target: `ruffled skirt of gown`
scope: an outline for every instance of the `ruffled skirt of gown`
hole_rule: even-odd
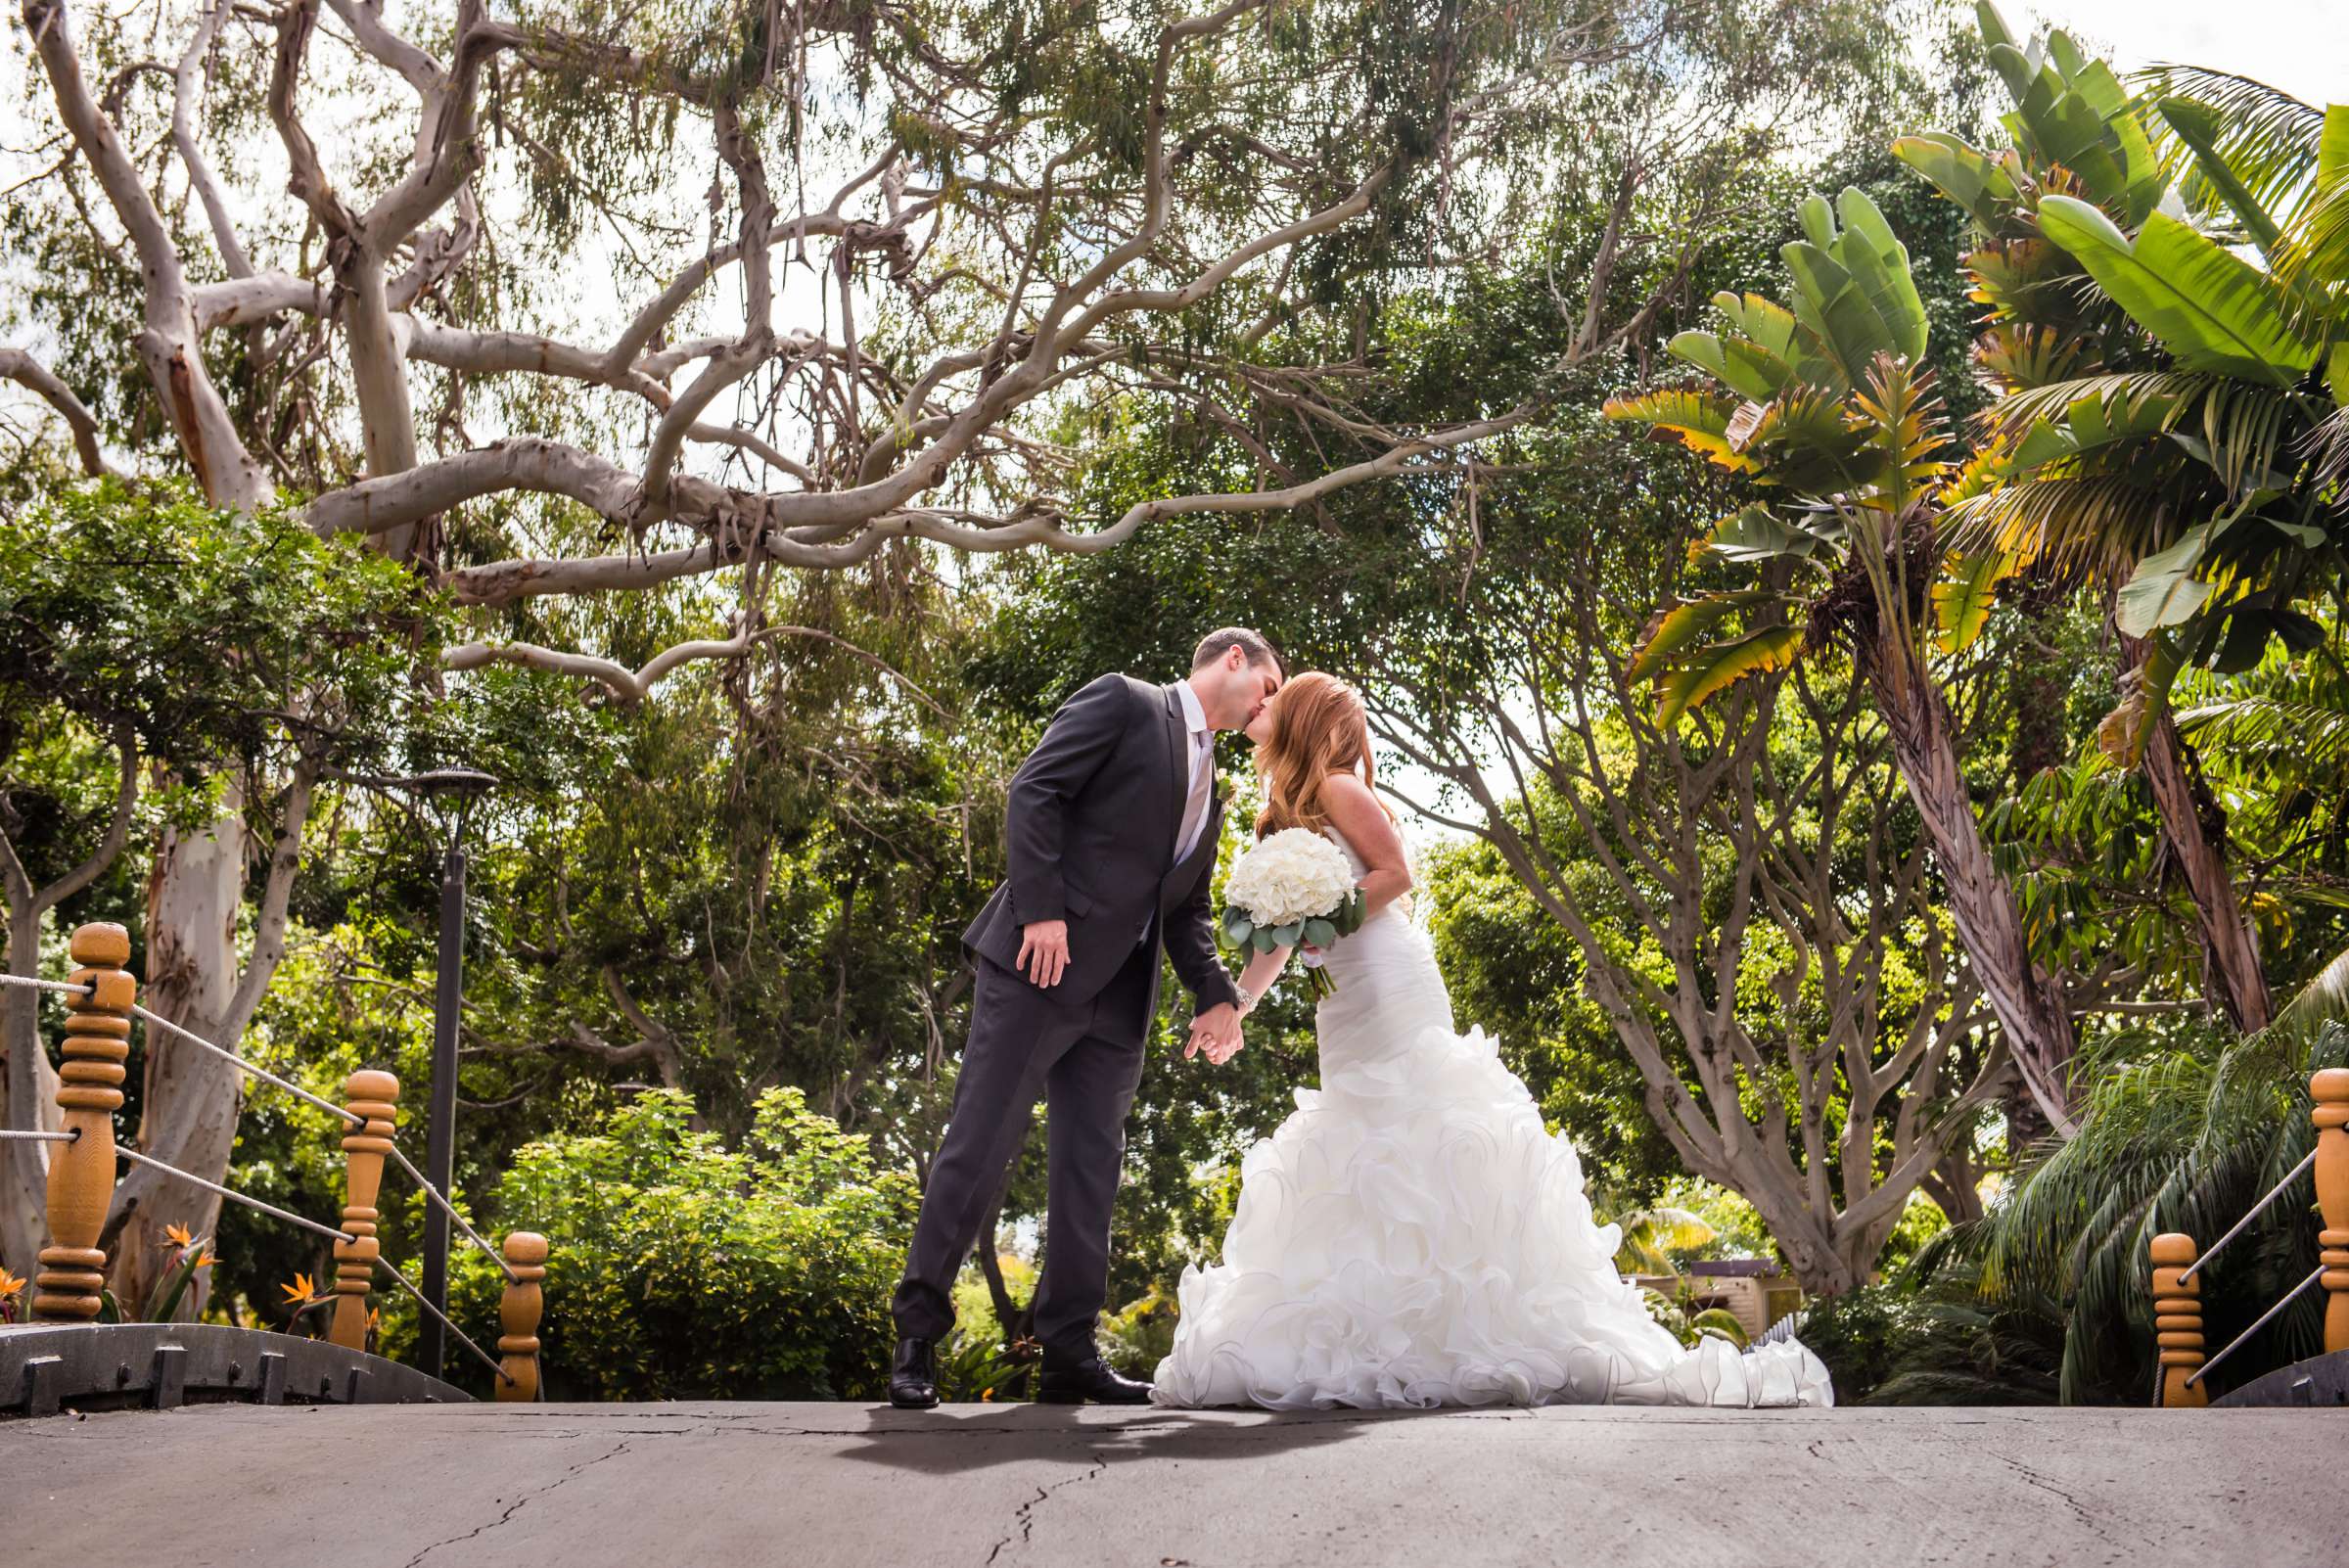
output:
[[[1828,1370],[1797,1341],[1763,1343],[1746,1352],[1710,1337],[1689,1351],[1650,1317],[1638,1289],[1616,1272],[1619,1227],[1595,1224],[1575,1147],[1547,1131],[1532,1097],[1480,1029],[1458,1036],[1427,937],[1391,909],[1331,949],[1327,962],[1339,989],[1317,1010],[1322,1087],[1296,1091],[1297,1111],[1244,1158],[1242,1193],[1218,1265],[1184,1270],[1175,1344],[1155,1372],[1156,1403],[1177,1407],[1368,1407],[1604,1403],[1751,1407],[1832,1405]]]

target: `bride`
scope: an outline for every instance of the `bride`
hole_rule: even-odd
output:
[[[1745,1407],[1831,1405],[1827,1369],[1798,1342],[1765,1343],[1746,1353],[1710,1336],[1688,1351],[1648,1315],[1638,1291],[1614,1269],[1619,1228],[1594,1223],[1576,1149],[1547,1130],[1529,1093],[1480,1030],[1454,1034],[1450,999],[1427,937],[1408,921],[1409,871],[1394,818],[1375,794],[1360,697],[1333,675],[1302,672],[1248,726],[1267,795],[1258,834],[1298,826],[1325,833],[1349,855],[1371,914],[1322,956],[1336,989],[1316,1012],[1321,1088],[1296,1091],[1297,1111],[1243,1160],[1243,1188],[1218,1266],[1185,1268],[1174,1346],[1154,1374],[1157,1404],[1195,1407],[1253,1404],[1274,1408],[1611,1403]],[[1291,955],[1280,948],[1254,957],[1240,980],[1244,1008],[1263,995]],[[1207,1042],[1219,1062],[1240,1045]]]

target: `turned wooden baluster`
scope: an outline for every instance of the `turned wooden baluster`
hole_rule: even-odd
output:
[[[2314,1171],[2317,1198],[2322,1218],[2320,1262],[2326,1267],[2321,1281],[2327,1294],[2324,1345],[2326,1353],[2349,1351],[2349,1069],[2332,1068],[2312,1075],[2313,1119],[2319,1134]]]
[[[385,1161],[392,1148],[399,1086],[395,1076],[379,1070],[361,1070],[346,1078],[345,1091],[348,1111],[366,1119],[362,1127],[352,1127],[342,1141],[346,1154],[346,1199],[340,1227],[355,1239],[335,1244],[337,1301],[328,1335],[330,1342],[354,1350],[365,1350],[370,1294],[379,1250],[377,1202]]]
[[[2166,1233],[2153,1238],[2149,1251],[2154,1268],[2153,1284],[2161,1380],[2159,1404],[2166,1407],[2195,1407],[2208,1406],[2207,1390],[2199,1383],[2187,1382],[2201,1366],[2205,1359],[2199,1277],[2182,1280],[2181,1275],[2198,1255],[2193,1238],[2182,1233]]]
[[[500,1304],[501,1336],[498,1345],[506,1377],[497,1384],[495,1399],[502,1402],[532,1402],[538,1397],[540,1342],[536,1336],[543,1313],[542,1285],[550,1244],[542,1234],[513,1231],[505,1239],[502,1251],[514,1276],[503,1289]]]
[[[119,924],[94,923],[77,927],[69,940],[69,954],[77,966],[69,981],[92,988],[87,995],[70,998],[56,1100],[63,1113],[63,1130],[79,1134],[72,1143],[51,1144],[45,1202],[50,1245],[41,1249],[31,1314],[39,1319],[92,1320],[101,1313],[106,1254],[98,1246],[115,1189],[116,1159],[113,1114],[122,1103],[131,1008],[135,1002],[136,979],[125,968],[130,948],[127,931]]]

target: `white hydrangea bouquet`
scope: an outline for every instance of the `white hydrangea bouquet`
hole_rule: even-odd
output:
[[[1264,953],[1278,947],[1325,947],[1359,929],[1366,914],[1366,901],[1344,853],[1325,836],[1301,827],[1274,832],[1243,852],[1226,882],[1221,934],[1230,947]],[[1319,965],[1307,965],[1316,996],[1333,994],[1336,984]]]

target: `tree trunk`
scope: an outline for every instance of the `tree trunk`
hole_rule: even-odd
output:
[[[1951,917],[2033,1098],[2053,1128],[2068,1137],[2076,1129],[2069,1067],[2077,1042],[2059,985],[2034,963],[2013,892],[1989,855],[1959,765],[1951,717],[1933,682],[1908,646],[1879,637],[1865,662],[1878,709],[1892,736],[1897,763],[1934,850],[1948,892]]]
[[[147,965],[142,980],[149,1010],[206,1038],[233,1047],[244,1021],[232,1016],[240,970],[236,939],[245,876],[241,792],[231,789],[218,820],[202,832],[165,832],[149,891]],[[145,1032],[142,1112],[135,1145],[145,1154],[210,1180],[223,1178],[232,1153],[241,1099],[241,1075],[232,1064],[151,1028]],[[174,1251],[161,1235],[165,1222],[183,1223],[194,1235],[215,1235],[221,1200],[202,1187],[134,1164],[117,1187],[109,1226],[119,1228],[109,1265],[117,1301],[143,1304]]]
[[[2224,811],[2202,787],[2188,747],[2166,711],[2147,739],[2142,763],[2172,854],[2183,873],[2195,908],[2203,946],[2206,994],[2218,1002],[2237,1028],[2247,1034],[2266,1028],[2272,1016],[2271,1000],[2252,927],[2234,890],[2226,856]]]
[[[39,992],[12,987],[0,992],[0,1049],[5,1049],[5,1074],[0,1076],[0,1127],[43,1130],[61,1130],[62,1117],[55,1100],[57,1078],[39,1035]],[[32,1277],[39,1249],[46,1241],[46,1183],[49,1144],[9,1140],[0,1144],[0,1263],[24,1279]],[[41,915],[30,908],[11,907],[7,937],[7,973],[28,977],[37,975]]]
[[[1963,1224],[1982,1219],[1986,1210],[1978,1190],[1983,1170],[1968,1151],[1952,1151],[1920,1183],[1921,1188],[1941,1210],[1952,1225]]]
[[[1786,1181],[1788,1172],[1773,1170],[1758,1159],[1739,1159],[1717,1179],[1751,1202],[1786,1260],[1787,1268],[1808,1295],[1840,1296],[1863,1282],[1873,1254],[1855,1267],[1848,1238],[1832,1221],[1821,1221],[1799,1183]]]

